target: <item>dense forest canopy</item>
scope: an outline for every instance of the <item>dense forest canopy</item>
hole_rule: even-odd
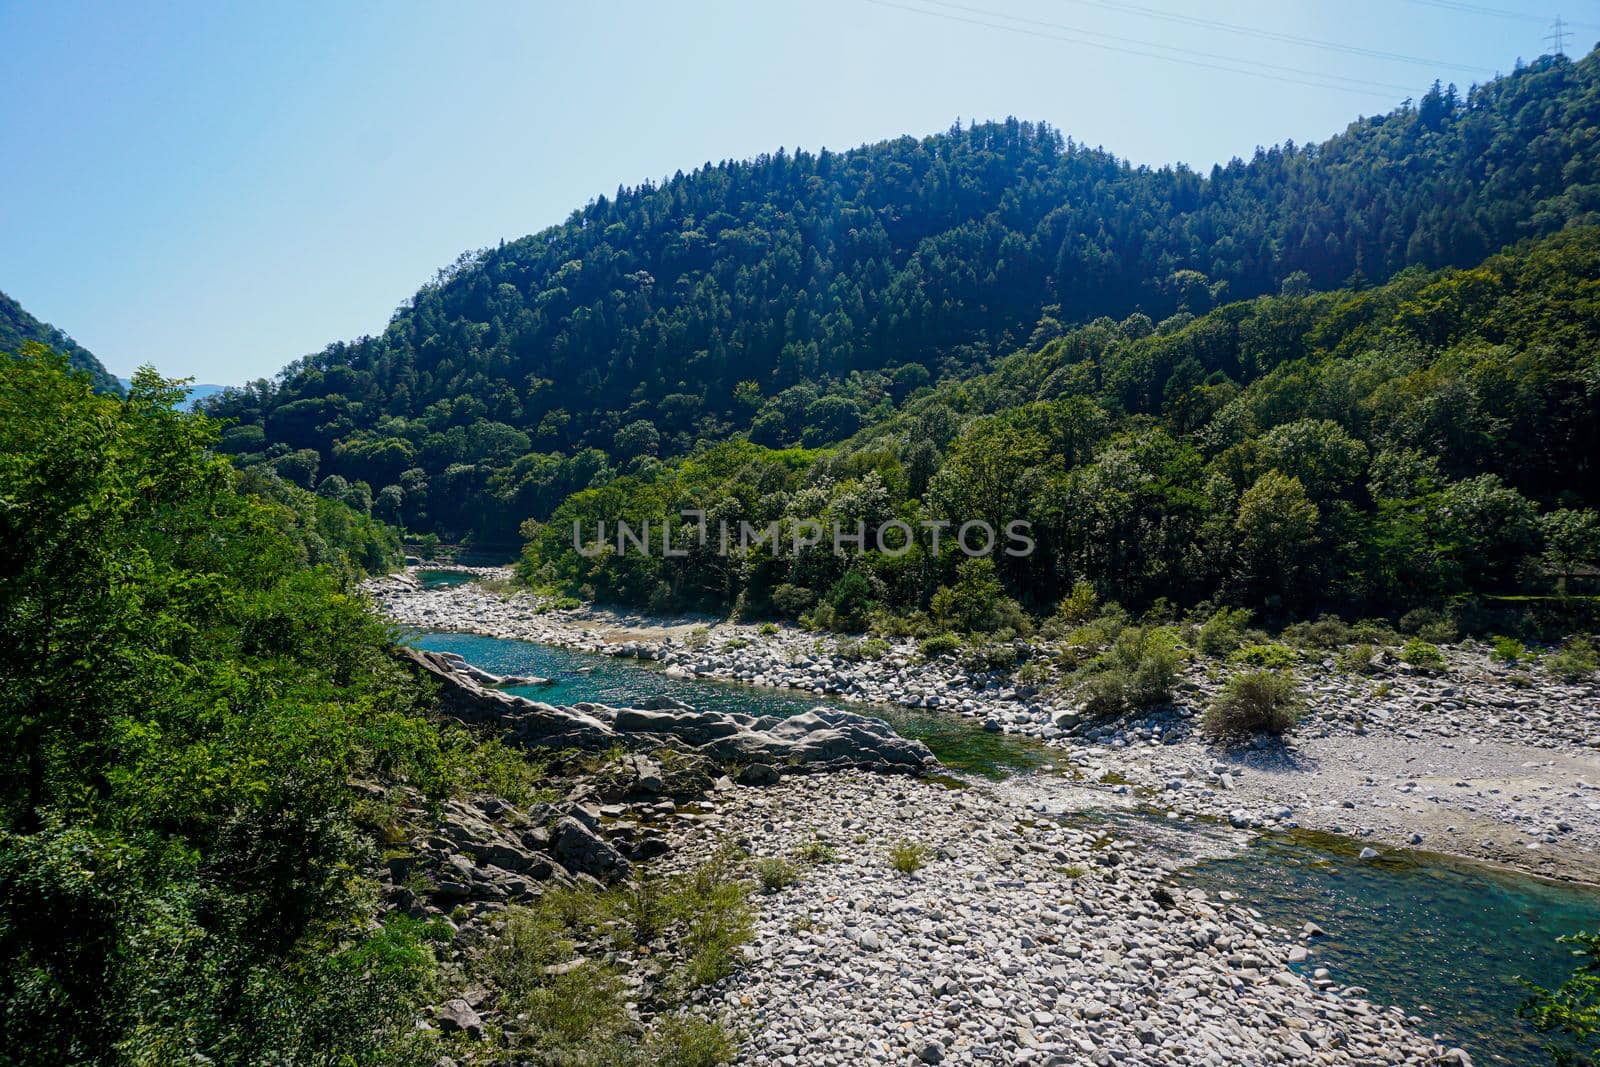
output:
[[[120,395],[124,390],[117,378],[109,373],[93,354],[79,345],[64,332],[35,318],[4,292],[0,292],[0,352],[18,352],[26,341],[45,345],[66,356],[72,368],[89,374],[96,391]]]
[[[1280,620],[1322,612],[1388,614],[1439,604],[1460,593],[1547,591],[1600,566],[1600,228],[1588,226],[1504,253],[1468,270],[1405,271],[1383,287],[1315,294],[1290,277],[1282,293],[1154,324],[1143,314],[1094,320],[975,377],[923,389],[835,450],[775,450],[738,440],[574,494],[545,525],[530,524],[524,575],[592,598],[794,617],[853,630],[880,610],[888,627],[924,612],[930,626],[991,632],[1026,625],[1008,599],[1043,613],[1079,585],[1135,609],[1234,604]],[[852,529],[898,519],[921,531],[932,521],[1029,522],[1038,547],[1030,556],[967,560],[948,535],[937,552],[926,535],[907,552],[835,552],[828,542],[800,553],[762,545],[726,554],[680,534],[681,558],[598,545],[599,522],[661,525],[687,508],[706,509],[712,527],[779,524],[786,547],[801,522]]]
[[[505,544],[525,517],[545,518],[570,493],[740,431],[759,446],[821,445],[847,437],[928,381],[968,374],[1098,316],[1202,314],[1225,301],[1276,292],[1288,278],[1313,288],[1386,280],[1407,267],[1468,266],[1509,243],[1600,219],[1600,57],[1549,57],[1463,94],[1437,86],[1416,103],[1359,122],[1320,145],[1280,145],[1201,174],[1183,167],[1137,168],[1040,125],[1009,119],[835,153],[785,152],[701,168],[594,200],[562,225],[461,259],[402,307],[382,334],[331,346],[280,374],[209,402],[213,414],[235,420],[223,443],[244,464],[267,464],[306,487],[327,474],[368,485],[377,515],[423,530]]]

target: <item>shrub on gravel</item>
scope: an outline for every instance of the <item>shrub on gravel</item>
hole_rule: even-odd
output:
[[[1497,661],[1511,665],[1515,665],[1523,661],[1527,656],[1527,652],[1523,643],[1515,638],[1503,636],[1495,636],[1491,638],[1492,646],[1491,658]]]
[[[1282,644],[1270,643],[1250,645],[1238,650],[1229,657],[1230,663],[1270,670],[1280,670],[1292,667],[1298,658],[1294,650]]]
[[[763,890],[770,893],[789,886],[798,880],[798,872],[792,864],[782,858],[772,857],[763,857],[754,861],[752,867]]]
[[[1008,642],[978,640],[969,643],[961,652],[960,661],[963,668],[969,672],[978,673],[996,670],[1009,670],[1014,667],[1021,654],[1018,647]]]
[[[910,841],[900,841],[890,848],[890,864],[895,870],[908,875],[920,869],[926,864],[927,850],[925,846],[919,843]]]
[[[833,845],[819,837],[815,837],[796,850],[795,855],[799,861],[813,865],[833,864],[839,862],[839,857]]]
[[[1377,659],[1378,649],[1374,645],[1363,642],[1348,646],[1340,654],[1338,664],[1341,669],[1350,673],[1365,674],[1373,673],[1377,668]]]
[[[1103,717],[1160,704],[1168,701],[1183,661],[1172,631],[1161,627],[1126,627],[1120,631],[1107,649],[1079,671],[1077,695],[1090,715]]]
[[[1544,657],[1542,664],[1546,671],[1563,681],[1574,682],[1589,680],[1600,668],[1600,659],[1592,642],[1586,637],[1575,637],[1566,642],[1561,648]]]
[[[1055,613],[1041,625],[1041,634],[1049,640],[1059,640],[1076,628],[1090,621],[1099,609],[1099,598],[1091,584],[1081,581],[1075,583],[1069,594],[1061,600]]]
[[[942,632],[931,636],[920,642],[919,651],[924,660],[934,660],[944,655],[955,652],[960,648],[962,643],[959,637],[952,633]]]
[[[1352,638],[1351,627],[1336,615],[1322,614],[1317,620],[1292,624],[1283,630],[1282,637],[1285,642],[1300,648],[1319,650],[1330,650],[1349,643]]]
[[[1292,677],[1284,671],[1258,671],[1231,677],[1202,717],[1202,729],[1217,740],[1234,741],[1261,734],[1282,735],[1296,724],[1303,706],[1303,701]]]
[[[1443,655],[1436,646],[1418,637],[1407,642],[1400,655],[1402,661],[1418,669],[1428,672],[1440,672],[1446,668],[1447,663]]]
[[[1200,625],[1196,639],[1197,648],[1204,655],[1219,658],[1227,657],[1246,642],[1246,631],[1252,616],[1248,610],[1240,608],[1221,608]]]

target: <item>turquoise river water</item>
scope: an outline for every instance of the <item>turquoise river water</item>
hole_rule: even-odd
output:
[[[1561,982],[1572,962],[1558,935],[1600,928],[1600,892],[1429,854],[1403,853],[1374,862],[1357,860],[1360,843],[1326,834],[1266,835],[1226,858],[1202,860],[1180,872],[1179,882],[1213,891],[1232,890],[1263,916],[1295,936],[1303,922],[1314,921],[1329,934],[1308,944],[1314,952],[1302,971],[1326,965],[1337,982],[1365,986],[1379,1005],[1396,1004],[1424,1018],[1426,1030],[1470,1051],[1476,1062],[1533,1065],[1545,1062],[1538,1037],[1515,1013],[1526,992],[1516,976],[1550,987]],[[669,678],[654,665],[516,641],[453,633],[426,633],[412,639],[420,648],[458,653],[478,667],[500,673],[554,677],[554,686],[510,691],[555,704],[590,701],[620,706],[652,694],[673,697],[698,708],[790,716],[823,703],[880,715],[904,735],[921,739],[953,770],[995,779],[1051,767],[1050,750],[1024,738],[984,732],[975,721],[939,712],[832,702],[815,696],[715,682]],[[1074,817],[1117,824],[1118,833],[1216,834],[1218,828],[1145,815],[1099,812]]]

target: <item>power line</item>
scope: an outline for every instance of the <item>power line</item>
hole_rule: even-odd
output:
[[[1185,49],[1068,26],[1017,17],[997,12],[934,0],[921,0],[980,15],[1064,31],[1066,35],[997,22],[885,0],[866,0],[875,5],[972,25],[976,25],[1042,39],[1084,45],[1104,50],[1288,83],[1388,99],[1388,94],[1355,87],[1362,85],[1408,93],[1414,91],[1411,86],[1352,78],[1262,63],[1258,61]],[[1099,37],[1127,44],[1107,44],[1088,37]],[[1163,49],[1180,55],[1166,55],[1149,49]],[[1273,74],[1268,71],[1280,71],[1286,74]],[[1183,56],[1203,57],[1194,60]]]
[[[1565,55],[1565,45],[1568,34],[1564,26],[1563,20],[1558,13],[1555,19],[1550,33],[1546,35],[1545,41],[1551,45],[1550,55]]]
[[[1490,68],[1469,65],[1300,36],[1261,28],[1240,25],[1209,18],[1165,11],[1112,0],[1067,0],[1070,2],[1120,12],[1129,12],[1151,18],[1207,29],[1218,30],[1247,36],[1350,54],[1425,66],[1437,69],[1449,69],[1478,74],[1493,74]]]
[[[1459,0],[1410,0],[1410,2],[1458,12],[1539,23],[1548,25],[1550,20],[1549,15],[1493,7]],[[1590,23],[1567,23],[1568,26],[1593,30],[1600,29],[1600,24]]]

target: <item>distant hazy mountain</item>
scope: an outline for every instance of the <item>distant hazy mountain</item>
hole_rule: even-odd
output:
[[[223,391],[227,386],[213,384],[195,384],[188,387],[189,391],[188,397],[183,406],[187,410],[192,410],[202,401]],[[120,376],[117,380],[125,391],[130,385],[132,380]]]
[[[90,373],[97,391],[117,393],[123,392],[119,380],[111,375],[95,356],[59,329],[35,318],[4,292],[0,292],[0,352],[16,351],[24,341],[34,341],[45,344],[66,355],[72,367]]]

